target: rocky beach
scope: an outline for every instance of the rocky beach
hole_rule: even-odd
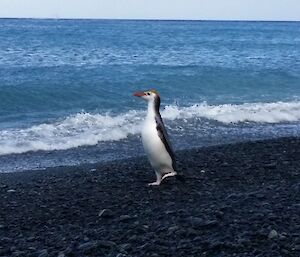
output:
[[[146,184],[155,180],[155,175],[145,157],[82,166],[49,168],[47,170],[0,174],[0,256],[35,256],[39,257],[90,256],[131,257],[154,256],[262,256],[300,256],[300,138],[282,138],[270,140],[216,146],[177,152],[178,165],[185,177],[185,183],[172,178],[168,179],[159,187],[150,187]]]

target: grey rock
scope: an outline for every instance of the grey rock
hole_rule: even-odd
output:
[[[72,247],[68,247],[61,253],[65,253],[63,254],[68,255],[72,253]]]
[[[300,245],[296,245],[291,249],[294,251],[298,251],[296,252],[300,251]]]
[[[265,195],[262,193],[257,193],[256,196],[257,199],[265,199]]]
[[[88,242],[81,244],[78,246],[78,250],[81,250],[85,252],[90,250],[96,247],[97,246],[97,242]]]
[[[26,256],[26,252],[24,251],[16,251],[12,253],[12,255],[13,257],[22,256]]]
[[[220,241],[216,241],[218,240],[214,241],[213,241],[209,243],[209,249],[219,249],[223,247],[224,247],[224,243]]]
[[[139,221],[135,221],[134,224],[136,226],[140,225],[140,222]]]
[[[164,214],[171,215],[176,214],[176,211],[172,210],[168,210],[164,212],[166,213]]]
[[[268,219],[272,221],[276,220],[278,217],[274,214],[272,213],[268,215]]]
[[[35,237],[33,236],[29,237],[27,239],[28,242],[33,242],[35,239]]]
[[[198,242],[203,240],[204,239],[200,236],[196,236],[192,241],[194,242]]]
[[[123,222],[127,222],[135,218],[131,217],[133,216],[127,215],[122,215],[119,217],[119,221]]]
[[[48,251],[45,249],[42,250],[38,252],[40,253],[37,254],[39,254],[38,257],[47,257],[48,255]]]
[[[150,243],[146,243],[142,245],[137,247],[139,250],[143,250],[150,246]]]
[[[113,217],[113,212],[109,209],[103,209],[103,210],[99,212],[98,216],[102,218],[109,218]]]
[[[10,246],[10,251],[12,252],[16,250],[17,249],[16,246],[12,246],[11,248]]]
[[[300,193],[300,183],[298,183],[292,186],[292,190],[296,193]]]
[[[130,236],[128,240],[131,241],[135,242],[136,240],[137,242],[137,235],[134,235]]]
[[[120,245],[120,249],[125,250],[123,251],[127,251],[131,249],[132,248],[131,244],[127,243],[128,244],[124,244]]]
[[[280,234],[279,237],[280,240],[286,240],[287,238],[288,237],[284,234]]]
[[[188,220],[191,224],[195,225],[202,224],[204,220],[202,218],[196,217],[189,217]]]
[[[192,228],[187,228],[187,230],[186,231],[189,236],[196,236],[198,234],[197,231]]]
[[[180,240],[178,245],[178,249],[188,249],[190,246],[190,240],[185,239],[181,239],[183,240]]]
[[[243,197],[244,196],[240,193],[233,193],[229,194],[226,198],[227,199],[235,201],[239,200],[242,196]]]
[[[175,234],[176,235],[182,238],[185,237],[186,237],[187,233],[186,229],[185,228],[181,228],[179,229],[174,232]]]
[[[106,240],[101,240],[99,241],[98,242],[98,246],[104,248],[111,248],[116,246],[116,243],[112,241]]]
[[[0,239],[2,243],[8,243],[13,242],[13,239],[8,237],[4,237],[0,238]]]
[[[272,162],[270,163],[264,164],[263,166],[268,169],[275,169],[277,165],[276,162]]]
[[[277,231],[273,229],[274,230],[271,230],[268,236],[269,239],[274,239],[278,237],[278,235]]]
[[[176,226],[172,226],[168,228],[168,234],[172,234],[173,233],[180,228],[178,227],[180,226],[174,225]]]
[[[216,217],[220,219],[223,218],[224,214],[224,212],[220,211],[216,211],[215,213]]]
[[[203,220],[202,218],[196,217],[189,217],[188,220],[191,224],[193,227],[194,228],[207,228],[212,227],[218,225],[218,221],[216,220]]]
[[[115,256],[118,257],[126,257],[127,255],[123,253],[119,253]]]
[[[290,253],[290,251],[286,249],[281,249],[281,252],[284,254],[288,256]]]

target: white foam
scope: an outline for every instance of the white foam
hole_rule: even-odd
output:
[[[100,114],[80,113],[68,117],[54,123],[37,125],[24,129],[12,129],[0,131],[0,155],[16,153],[22,153],[30,151],[45,150],[61,150],[73,148],[85,145],[95,145],[100,142],[121,140],[131,135],[139,133],[142,120],[146,111],[131,111],[120,115]],[[162,111],[162,115],[165,120],[170,120],[205,119],[212,120],[227,124],[232,123],[250,122],[267,123],[294,122],[300,121],[300,102],[278,102],[274,103],[247,103],[240,105],[225,104],[223,105],[210,105],[203,103],[186,107],[180,107],[172,105],[168,106]]]
[[[19,129],[0,131],[0,155],[15,153],[22,153],[30,151],[45,150],[63,150],[85,145],[95,145],[99,142],[104,141],[110,141],[119,140],[125,138],[130,134],[136,134],[139,130],[139,126],[142,115],[138,115],[136,111],[132,111],[121,115],[115,116],[97,114],[81,113],[68,117],[65,119],[52,124],[42,124],[25,129]]]
[[[208,105],[207,103],[203,103],[187,107],[180,108],[176,106],[166,106],[166,107],[162,114],[165,118],[173,120],[176,119],[203,118],[209,119],[228,124],[229,123],[249,122],[268,123],[293,122],[300,121],[300,102],[277,102],[273,103],[247,103],[240,105],[227,104],[221,105]]]

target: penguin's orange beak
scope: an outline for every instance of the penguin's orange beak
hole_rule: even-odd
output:
[[[142,92],[141,91],[133,93],[133,96],[140,97],[147,95],[144,93],[146,92]]]

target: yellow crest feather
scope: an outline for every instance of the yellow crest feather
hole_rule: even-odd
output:
[[[154,89],[150,89],[149,92],[151,92],[157,95],[159,95],[157,91]]]

